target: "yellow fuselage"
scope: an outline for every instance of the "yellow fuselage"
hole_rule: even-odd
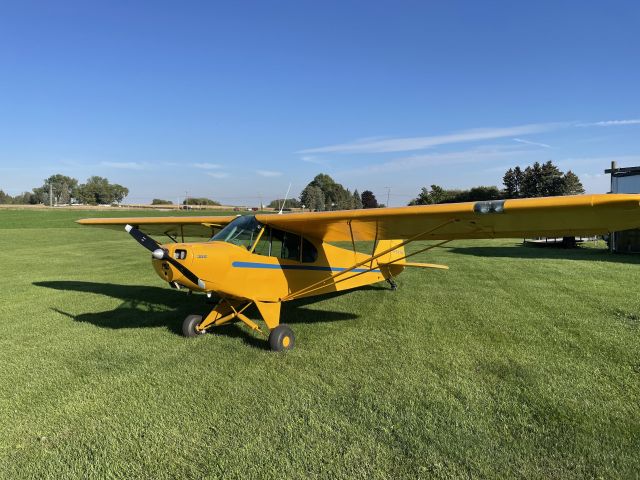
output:
[[[214,292],[223,297],[266,302],[279,302],[292,293],[314,284],[369,258],[372,254],[365,254],[342,248],[323,242],[312,242],[319,252],[316,261],[306,263],[252,253],[244,247],[219,241],[196,243],[176,243],[162,246],[168,250],[168,254],[176,259],[206,283],[206,288],[202,289],[188,280],[177,270],[166,261],[153,259],[153,265],[157,273],[163,280],[176,283],[195,291]],[[392,265],[379,265],[393,258],[401,257],[401,251],[397,251],[349,271],[334,281],[298,296],[309,296],[350,289],[379,282],[398,274],[404,269],[403,263],[399,262]],[[380,243],[386,245],[389,241]]]

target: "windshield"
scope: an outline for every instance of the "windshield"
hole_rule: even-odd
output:
[[[226,226],[219,232],[212,237],[209,241],[221,241],[244,247],[250,249],[263,226],[255,218],[255,216],[249,215],[238,217]]]

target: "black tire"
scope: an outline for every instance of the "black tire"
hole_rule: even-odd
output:
[[[295,344],[295,337],[292,329],[288,325],[283,324],[279,325],[270,332],[269,338],[269,342],[271,350],[278,352],[287,350],[291,350]]]
[[[195,337],[203,334],[206,332],[197,330],[196,327],[198,325],[202,322],[202,316],[198,315],[188,315],[183,322],[182,329],[183,335],[186,337]]]

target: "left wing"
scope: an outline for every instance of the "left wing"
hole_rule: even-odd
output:
[[[151,235],[158,234],[166,234],[175,237],[180,237],[184,236],[193,237],[204,237],[208,238],[212,236],[215,229],[220,229],[238,217],[236,216],[176,216],[172,217],[139,217],[117,218],[90,218],[78,220],[77,223],[83,225],[94,226],[119,230],[123,230],[124,226],[128,224],[139,228],[147,234]]]
[[[259,222],[284,230],[327,241],[348,241],[406,239],[423,239],[445,240],[489,238],[520,238],[538,236],[559,236],[603,234],[627,229],[640,228],[640,194],[603,194],[471,202],[391,208],[353,210],[276,215],[256,215]]]

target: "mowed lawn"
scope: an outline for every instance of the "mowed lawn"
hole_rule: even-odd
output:
[[[171,290],[152,271],[149,254],[125,233],[76,226],[72,221],[96,212],[0,210],[0,263],[3,278],[0,300],[0,478],[435,478],[468,477],[637,478],[640,471],[640,256],[611,255],[601,248],[558,250],[522,247],[517,240],[460,241],[418,256],[415,260],[449,264],[450,271],[410,270],[400,275],[395,293],[382,284],[344,294],[285,304],[282,321],[293,326],[298,342],[294,351],[274,355],[259,337],[236,324],[195,340],[178,335],[184,316],[205,311],[204,297]],[[149,214],[117,211],[120,215]]]

